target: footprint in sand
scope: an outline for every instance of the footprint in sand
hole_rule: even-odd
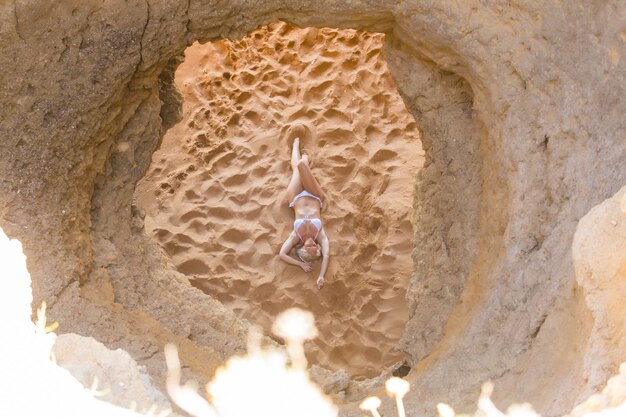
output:
[[[185,261],[178,265],[179,271],[185,274],[190,275],[205,275],[211,272],[209,268],[203,260],[199,259],[190,259]]]
[[[392,160],[396,160],[397,156],[398,156],[397,152],[394,151],[389,149],[383,149],[385,148],[381,149],[380,149],[374,153],[374,155],[370,158],[370,162],[375,163],[385,162],[388,161]]]
[[[334,63],[333,61],[321,61],[311,66],[311,70],[309,71],[309,75],[312,79],[316,79],[321,77],[324,75],[333,67]]]
[[[302,98],[304,102],[316,102],[320,101],[324,99],[329,95],[332,90],[334,86],[332,81],[328,80],[316,85],[311,87],[304,93]]]
[[[183,223],[187,223],[193,220],[198,218],[202,219],[206,219],[207,215],[203,211],[197,210],[192,210],[180,216],[180,221]]]

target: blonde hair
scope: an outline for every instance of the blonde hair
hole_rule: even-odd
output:
[[[311,254],[306,251],[303,244],[300,244],[295,247],[295,252],[299,259],[305,262],[312,262],[320,259],[322,255],[321,246],[320,244],[316,243],[317,250],[315,254]]]

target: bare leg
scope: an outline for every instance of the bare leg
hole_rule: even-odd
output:
[[[304,155],[300,160],[297,165],[298,170],[300,175],[300,179],[305,190],[324,200],[324,193],[321,188],[318,182],[314,176],[309,166],[308,161],[308,156]]]
[[[300,139],[295,137],[294,142],[292,148],[291,161],[292,167],[295,167],[301,158],[300,149],[299,151]]]
[[[292,172],[292,176],[289,184],[287,188],[287,195],[288,203],[292,202],[295,196],[302,192],[304,188],[302,184],[298,166],[301,157],[299,149],[300,139],[296,137],[293,144],[291,159]]]

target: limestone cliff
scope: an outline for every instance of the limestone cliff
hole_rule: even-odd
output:
[[[387,62],[407,105],[415,117],[425,145],[426,166],[415,187],[415,267],[409,297],[410,318],[400,347],[409,355],[414,387],[407,400],[415,412],[432,412],[435,401],[453,402],[461,410],[474,402],[480,383],[489,378],[504,388],[495,392],[496,403],[518,399],[516,388],[546,416],[567,412],[617,369],[616,355],[610,353],[600,367],[588,362],[623,344],[624,332],[601,331],[602,337],[619,338],[599,344],[593,318],[623,310],[597,310],[595,298],[580,294],[589,284],[575,280],[570,245],[578,220],[594,206],[616,193],[626,182],[626,102],[626,10],[620,0],[599,2],[405,1],[249,1],[165,0],[17,2],[0,3],[0,226],[23,243],[33,280],[35,302],[48,300],[52,318],[62,323],[62,330],[92,336],[112,348],[123,347],[161,383],[163,368],[157,354],[167,339],[186,347],[190,372],[202,379],[226,356],[244,348],[247,325],[214,300],[188,285],[186,278],[171,270],[143,231],[142,213],[131,205],[134,186],[143,175],[164,131],[177,116],[178,96],[169,89],[168,77],[185,47],[194,42],[239,37],[258,26],[282,19],[301,26],[348,27],[388,33]]]

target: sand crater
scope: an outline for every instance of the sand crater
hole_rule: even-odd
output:
[[[136,196],[140,205],[146,209],[146,230],[158,242],[179,271],[189,276],[192,285],[215,297],[238,314],[268,331],[272,320],[282,310],[296,306],[315,312],[321,336],[308,347],[313,362],[332,369],[345,368],[353,378],[369,378],[403,359],[403,355],[394,349],[402,334],[407,317],[405,295],[412,266],[413,231],[411,212],[415,177],[424,160],[415,119],[405,108],[381,54],[385,35],[352,30],[299,28],[280,22],[258,29],[240,40],[198,44],[187,49],[184,62],[177,69],[175,81],[185,100],[182,121],[167,132],[145,178],[138,185]],[[327,193],[327,203],[322,215],[325,229],[331,240],[331,261],[324,290],[318,291],[314,284],[320,264],[308,275],[297,267],[287,265],[277,258],[278,250],[290,232],[294,212],[286,206],[285,189],[291,175],[289,147],[295,137],[302,138],[302,149],[313,159],[313,170]]]
[[[6,1],[0,16],[0,66],[4,69],[0,126],[4,139],[0,167],[0,216],[4,231],[22,241],[32,276],[35,304],[47,300],[51,319],[60,322],[62,331],[91,335],[111,347],[127,349],[163,385],[163,344],[177,342],[189,373],[202,381],[229,356],[244,350],[248,326],[221,303],[189,285],[188,277],[162,264],[164,259],[144,231],[142,212],[131,204],[136,184],[145,174],[164,130],[171,127],[180,106],[168,79],[185,47],[198,40],[237,39],[258,26],[281,18],[303,26],[348,27],[386,33],[385,56],[396,83],[419,127],[426,158],[415,185],[414,268],[407,293],[409,316],[400,345],[412,367],[412,389],[406,398],[413,413],[434,415],[436,402],[448,400],[461,410],[473,410],[480,382],[494,379],[496,403],[503,405],[522,399],[532,402],[544,415],[561,415],[602,385],[623,355],[623,345],[593,330],[608,328],[603,319],[591,315],[585,295],[575,284],[571,252],[575,225],[592,207],[613,195],[626,182],[624,132],[625,59],[624,8],[615,0],[587,7],[581,2],[517,2],[513,8],[496,2],[416,1],[382,3],[363,0],[336,2],[268,1],[243,8],[239,2],[213,3],[200,1],[78,2],[63,0],[50,5]],[[332,387],[350,401],[368,393],[351,384]],[[393,413],[393,403],[386,403],[384,414]]]

